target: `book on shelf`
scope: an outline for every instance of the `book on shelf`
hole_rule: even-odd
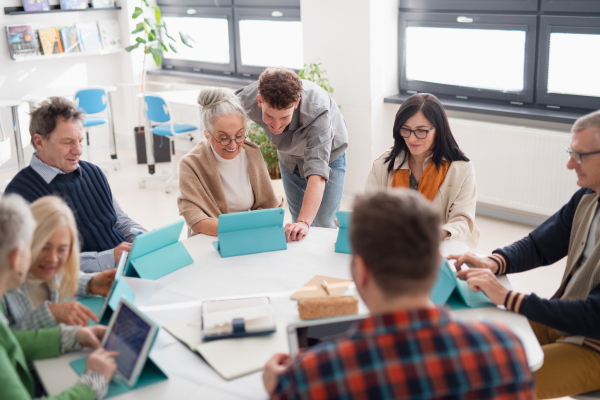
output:
[[[109,19],[105,20],[98,20],[98,27],[101,39],[102,45],[105,50],[113,50],[122,48],[122,42],[120,29],[118,21],[115,19]]]
[[[95,8],[114,8],[116,7],[115,0],[92,0],[92,7]]]
[[[44,29],[39,29],[38,32],[41,47],[44,55],[57,54],[64,52],[62,44],[59,33],[57,28],[48,28]]]
[[[23,0],[23,3],[24,11],[28,12],[37,11],[49,11],[50,9],[49,3],[48,0]]]
[[[89,22],[87,23],[79,23],[75,25],[79,34],[81,46],[81,50],[85,52],[96,52],[102,50],[102,46],[98,30],[98,25],[94,22]]]
[[[15,60],[27,57],[38,56],[38,45],[36,36],[31,25],[16,25],[14,26],[6,26],[9,45],[9,49],[12,59]]]
[[[81,52],[80,41],[79,35],[77,29],[74,27],[65,27],[60,29],[60,36],[62,41],[63,47],[65,53],[70,53]]]
[[[66,10],[83,9],[87,9],[88,7],[88,0],[60,0],[60,3],[61,9]]]

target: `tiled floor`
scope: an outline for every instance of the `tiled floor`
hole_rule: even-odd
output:
[[[148,229],[154,229],[172,222],[179,218],[177,206],[178,191],[174,190],[170,194],[165,193],[164,184],[159,181],[148,181],[146,188],[140,188],[139,183],[141,177],[147,173],[147,165],[137,165],[134,150],[130,149],[119,149],[118,154],[122,164],[119,171],[109,170],[108,179],[114,194],[123,209],[133,219]],[[482,254],[488,254],[493,250],[525,237],[534,227],[478,216],[476,222],[481,232],[481,237],[476,252]],[[552,266],[509,276],[509,279],[515,290],[528,293],[534,292],[543,297],[550,297],[558,287],[565,267],[565,259]],[[15,171],[0,172],[0,181],[11,179]],[[109,159],[107,152],[92,155],[96,162]],[[171,168],[170,164],[157,164],[157,174],[164,170],[168,173]],[[279,194],[284,195],[281,181],[274,181],[275,191]],[[348,210],[351,206],[351,199],[343,198],[341,209]],[[286,209],[286,221],[290,221],[290,216]],[[181,238],[185,237],[184,231]]]

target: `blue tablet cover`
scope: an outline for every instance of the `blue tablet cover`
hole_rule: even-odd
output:
[[[433,303],[437,305],[442,305],[446,304],[452,309],[492,307],[497,306],[482,292],[475,292],[469,288],[467,282],[457,278],[455,274],[450,268],[447,260],[443,258],[438,271],[437,279],[430,293],[430,297]]]
[[[135,295],[133,291],[123,279],[115,279],[115,281],[108,296],[107,306],[103,309],[104,304],[106,300],[105,298],[101,297],[79,298],[77,301],[89,308],[98,316],[102,325],[107,325],[109,321],[113,311],[117,308],[119,301],[123,298],[131,302],[134,302]],[[91,318],[88,322],[89,327],[97,324],[91,320]]]
[[[219,215],[218,234],[219,241],[212,242],[222,257],[228,257],[272,251],[283,250],[287,249],[287,245],[283,226],[284,212],[283,208],[268,209]]]
[[[349,236],[350,220],[352,213],[347,211],[337,211],[336,216],[339,227],[338,235],[335,247],[335,252],[351,254],[352,253],[350,241]]]

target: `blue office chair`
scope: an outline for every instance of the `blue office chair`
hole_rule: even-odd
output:
[[[75,94],[74,99],[75,103],[85,114],[85,118],[83,124],[86,134],[86,152],[88,162],[92,162],[91,155],[90,139],[89,134],[90,128],[107,124],[108,127],[110,120],[110,113],[108,95],[104,88],[90,88],[80,90]],[[116,159],[96,164],[107,173],[107,165],[112,165],[116,170],[120,168],[120,161]],[[108,118],[97,116],[92,116],[89,114],[98,114],[104,112]]]
[[[146,93],[144,97],[145,99],[147,119],[151,123],[160,125],[154,126],[151,131],[158,136],[169,138],[172,157],[172,174],[162,177],[167,179],[165,191],[171,193],[171,184],[179,179],[178,168],[179,160],[176,160],[175,143],[175,138],[185,138],[189,140],[191,137],[189,133],[199,129],[196,126],[182,123],[174,123],[171,118],[172,114],[169,104],[159,95],[154,93]],[[145,187],[146,181],[144,177],[140,183],[140,187]]]

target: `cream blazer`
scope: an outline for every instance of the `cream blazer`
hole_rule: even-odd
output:
[[[473,163],[464,161],[452,162],[445,179],[431,204],[439,211],[442,219],[442,229],[450,234],[446,238],[463,242],[473,249],[477,246],[480,235],[480,231],[475,224],[475,219],[477,192]],[[365,192],[391,188],[393,173],[388,172],[385,160],[389,155],[391,150],[387,150],[374,161],[371,171],[367,179]],[[403,156],[402,152],[395,160],[394,170],[398,169]],[[400,169],[408,169],[407,161]],[[429,163],[430,157],[425,163]]]

